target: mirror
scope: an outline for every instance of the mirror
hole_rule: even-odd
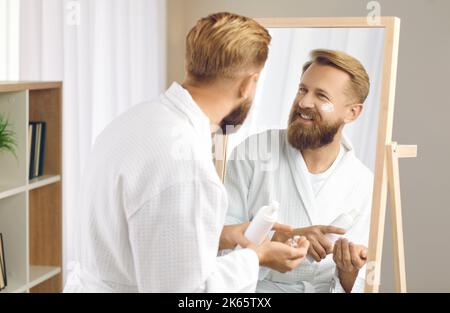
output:
[[[228,136],[222,145],[224,157],[216,163],[219,174],[223,176],[229,199],[229,207],[226,223],[231,224],[251,221],[260,208],[275,200],[279,202],[278,222],[292,226],[298,234],[309,237],[311,245],[307,259],[295,270],[285,274],[261,268],[257,292],[326,292],[333,291],[374,292],[378,290],[379,282],[386,196],[385,149],[391,141],[399,26],[398,18],[382,17],[378,25],[370,25],[365,18],[306,18],[258,19],[270,31],[272,38],[268,61],[259,79],[256,95],[249,115],[238,133]],[[329,225],[344,229],[346,241],[337,241],[333,248],[332,242],[343,235]],[[364,93],[364,71],[368,76],[370,83],[368,97]],[[319,49],[315,61],[305,69],[305,63],[314,59],[310,52]],[[350,254],[358,257],[349,264],[345,259]],[[274,239],[284,241],[286,237],[276,234]]]

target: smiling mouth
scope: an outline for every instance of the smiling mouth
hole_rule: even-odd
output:
[[[300,117],[305,120],[313,121],[313,117],[309,115],[302,113],[301,112]]]

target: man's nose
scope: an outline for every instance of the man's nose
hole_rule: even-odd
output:
[[[306,97],[297,102],[299,106],[299,107],[303,109],[307,109],[305,108],[311,109],[315,107],[315,106],[314,102]]]

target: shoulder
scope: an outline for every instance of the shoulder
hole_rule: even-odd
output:
[[[214,180],[215,171],[212,162],[211,149],[207,150],[202,140],[187,119],[161,101],[138,104],[120,116],[109,125],[105,129],[98,137],[91,155],[95,162],[93,170],[107,172],[114,175],[122,177],[129,188],[138,192],[143,188],[148,192],[153,193],[162,188],[166,188],[172,183],[195,179],[200,179]]]
[[[135,105],[111,122],[96,139],[96,144],[111,143],[112,138],[112,145],[120,143],[128,142],[132,143],[134,139],[140,142],[151,142],[155,144],[165,140],[166,142],[167,138],[174,137],[177,133],[189,134],[188,121],[178,112],[167,105],[161,99],[151,102],[146,102]],[[140,147],[137,143],[134,147]]]
[[[130,162],[150,161],[152,159],[162,159],[171,160],[177,152],[177,144],[186,143],[185,145],[190,145],[194,139],[195,133],[187,120],[180,113],[168,106],[161,99],[151,102],[140,103],[134,106],[125,112],[109,124],[96,139],[94,149],[95,154],[103,154],[104,158],[109,155],[117,157],[122,165],[126,165],[127,161]]]

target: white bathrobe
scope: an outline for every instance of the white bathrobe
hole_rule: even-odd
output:
[[[332,166],[331,173],[317,194],[313,193],[308,170],[301,153],[287,142],[286,130],[271,130],[250,137],[234,150],[227,165],[225,184],[229,199],[229,205],[226,224],[235,224],[251,220],[262,206],[269,204],[272,199],[280,202],[279,222],[298,228],[316,225],[328,225],[337,217],[343,213],[358,210],[358,216],[351,227],[344,236],[353,242],[367,246],[368,240],[372,197],[373,177],[371,171],[356,158],[352,147],[347,139],[343,139],[344,154],[338,162]],[[257,290],[263,292],[343,292],[331,254],[320,262],[303,261],[298,268],[285,274],[262,268]],[[360,271],[352,292],[362,292],[364,288],[365,267]]]
[[[257,284],[259,265],[258,257],[253,250],[243,249],[222,257],[217,257],[220,234],[224,224],[228,202],[226,192],[216,173],[212,159],[210,122],[185,89],[175,82],[158,101],[137,105],[112,123],[98,138],[87,166],[83,187],[81,213],[81,259],[72,272],[66,287],[65,292],[254,292]]]

